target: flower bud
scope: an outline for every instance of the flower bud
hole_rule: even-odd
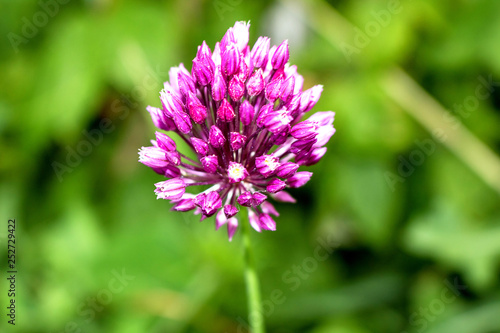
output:
[[[281,191],[286,187],[286,183],[283,181],[277,178],[275,178],[268,182],[266,189],[268,193],[276,193]]]
[[[249,26],[250,26],[249,22],[239,21],[237,21],[233,27],[232,31],[235,42],[238,47],[239,51],[242,51],[247,47],[249,39]]]
[[[165,155],[166,151],[159,147],[155,147],[149,146],[151,147],[142,147],[139,151],[139,162],[143,163],[143,164],[152,168],[163,168],[165,167],[170,163],[166,160]]]
[[[289,59],[289,51],[288,42],[289,41],[285,40],[278,46],[275,52],[272,57],[271,62],[273,69],[278,69],[283,68],[288,61]]]
[[[250,104],[248,100],[245,100],[240,106],[239,112],[240,114],[240,118],[243,125],[250,125],[252,122],[255,114],[254,107]]]
[[[167,161],[171,164],[176,166],[180,165],[180,156],[179,152],[175,151],[168,151],[165,153],[165,157]]]
[[[243,95],[245,91],[245,87],[244,83],[240,80],[238,76],[233,76],[229,83],[229,89],[228,87],[229,95],[233,101],[239,101]]]
[[[160,98],[164,109],[167,115],[171,118],[176,114],[185,112],[184,111],[184,110],[182,102],[179,97],[170,90],[163,89],[160,93]]]
[[[218,109],[217,110],[217,115],[220,120],[225,122],[229,122],[233,120],[235,117],[235,113],[232,107],[228,101],[224,98],[221,103]]]
[[[224,206],[224,213],[227,218],[231,218],[232,217],[238,213],[238,209],[234,206],[230,204],[228,204]]]
[[[240,66],[238,72],[236,76],[244,83],[250,74],[249,55],[241,57]]]
[[[192,125],[191,120],[188,114],[182,111],[173,115],[173,120],[178,130],[182,133],[186,134],[190,132],[192,128]]]
[[[222,54],[221,61],[222,70],[226,77],[230,77],[238,72],[241,59],[241,55],[240,52],[235,44],[230,44]]]
[[[232,239],[237,229],[238,225],[238,220],[234,217],[228,219],[227,228],[228,235],[229,241],[232,241]]]
[[[282,191],[271,195],[274,200],[281,202],[292,203],[296,203],[296,199],[292,197],[289,193],[285,191]]]
[[[287,184],[292,188],[298,188],[306,184],[310,179],[313,173],[305,171],[300,171],[302,172],[298,172],[293,176],[287,179]]]
[[[323,86],[321,85],[316,85],[302,93],[300,103],[300,110],[304,112],[306,112],[312,109],[318,101],[320,97],[323,90]]]
[[[217,213],[215,219],[215,226],[217,231],[221,226],[222,226],[228,222],[228,220],[224,213],[224,212],[221,208]]]
[[[156,187],[155,192],[157,195],[157,199],[166,199],[175,200],[180,199],[185,192],[186,185],[183,179],[179,178],[176,178],[164,181],[155,184]]]
[[[189,112],[190,115],[194,122],[199,124],[204,123],[207,116],[207,109],[192,92],[188,92],[187,101],[187,105]]]
[[[147,111],[149,112],[152,119],[154,125],[158,128],[167,131],[171,131],[176,129],[174,122],[169,118],[165,115],[164,111],[160,109],[155,107],[147,106]]]
[[[212,191],[207,194],[203,204],[201,208],[204,215],[208,216],[212,216],[218,209],[222,207],[222,201],[219,194],[214,191]]]
[[[222,53],[227,50],[230,46],[235,44],[236,42],[236,40],[234,34],[234,27],[232,27],[228,29],[221,40],[220,44],[220,48],[221,52]]]
[[[225,97],[227,89],[225,80],[221,72],[220,67],[217,67],[214,74],[214,78],[212,86],[212,97],[214,101],[220,101]]]
[[[324,111],[320,112],[317,112],[311,115],[308,119],[308,121],[316,122],[319,126],[329,126],[333,125],[334,120],[335,112],[329,111]]]
[[[270,44],[270,39],[267,37],[259,37],[253,47],[251,51],[251,59],[253,64],[255,68],[258,68],[265,67],[267,63]]]
[[[299,123],[292,127],[290,134],[295,138],[301,140],[308,140],[313,139],[317,136],[318,124],[315,122],[308,120]]]
[[[248,217],[250,225],[258,232],[261,232],[261,228],[258,216],[257,215],[252,209],[248,209]]]
[[[198,58],[209,57],[209,58],[212,56],[210,48],[204,40],[200,46],[198,46],[198,49],[196,57]]]
[[[278,157],[271,155],[263,155],[256,158],[255,165],[260,174],[266,178],[272,175],[280,165]]]
[[[247,82],[247,91],[250,96],[255,96],[260,94],[263,90],[265,86],[262,70],[259,68],[256,72],[251,75]]]
[[[324,155],[326,153],[327,149],[326,147],[317,147],[319,148],[314,148],[307,157],[297,160],[297,162],[301,165],[310,166],[315,164],[319,162]]]
[[[199,58],[198,57],[193,60],[192,74],[200,86],[205,86],[211,83],[213,79],[214,71],[215,64],[210,57],[203,56]]]
[[[233,150],[237,150],[241,148],[245,144],[247,137],[237,132],[230,132],[230,136],[229,141],[230,139],[230,145],[232,149]]]
[[[286,127],[293,119],[286,110],[277,110],[279,111],[274,111],[267,114],[264,119],[263,123],[266,128],[272,133],[276,134],[280,132],[286,128]]]
[[[335,113],[330,111],[326,112],[317,112],[310,117],[309,117],[308,121],[312,121],[316,122],[319,126],[318,131],[317,142],[315,143],[315,147],[320,147],[325,145],[334,134],[336,130],[333,126],[334,117]]]
[[[206,199],[206,193],[203,193],[203,192],[199,194],[193,199],[194,204],[199,207],[201,208],[204,204]]]
[[[282,76],[280,76],[270,81],[266,86],[265,91],[265,95],[266,99],[272,102],[274,102],[279,96],[281,87],[283,80]]]
[[[298,93],[289,98],[289,100],[285,105],[288,111],[289,110],[291,113],[295,118],[297,113],[294,111],[298,111],[300,104],[301,95],[302,94]]]
[[[279,94],[279,98],[284,102],[286,103],[287,102],[293,97],[293,93],[295,85],[295,80],[294,76],[291,76],[283,82],[281,86]]]
[[[273,205],[269,202],[268,201],[264,201],[261,205],[262,212],[268,214],[276,216],[278,216],[280,215]]]
[[[181,94],[185,99],[188,93],[188,92],[195,93],[196,89],[195,84],[191,76],[187,75],[181,71],[178,74],[177,84],[178,84],[180,94]]]
[[[193,198],[189,198],[185,199],[182,199],[178,202],[175,205],[172,209],[172,210],[177,211],[184,212],[192,210],[197,207],[196,206],[194,203],[194,202]]]
[[[210,156],[205,156],[200,159],[200,161],[202,164],[203,168],[207,173],[211,173],[213,174],[217,172],[218,162],[218,157],[215,155],[208,155]]]
[[[237,199],[238,204],[239,204],[246,207],[252,207],[253,205],[252,195],[250,192],[246,191],[247,192],[243,192]]]
[[[213,125],[210,129],[209,134],[209,141],[212,146],[216,148],[221,148],[225,144],[226,140],[222,132],[217,126]]]
[[[268,114],[272,112],[273,112],[274,105],[272,103],[268,103],[260,108],[259,113],[256,120],[256,123],[258,127],[264,127],[265,119]]]
[[[292,143],[292,144],[289,150],[290,152],[295,154],[302,153],[302,155],[307,155],[311,151],[317,140],[315,139],[310,139],[308,140],[298,140]]]
[[[254,207],[258,206],[267,199],[267,196],[259,192],[252,193],[248,192],[244,192],[238,197],[237,201],[240,205],[248,207]]]
[[[280,145],[286,142],[287,139],[290,131],[290,125],[286,125],[282,130],[277,133],[273,134],[270,138],[270,141],[275,145]]]
[[[254,206],[256,207],[262,204],[267,198],[267,196],[262,193],[258,192],[254,192],[252,196]]]
[[[181,176],[181,172],[180,169],[172,165],[168,165],[164,168],[163,169],[163,175],[167,178],[176,178]]]
[[[175,151],[176,149],[176,145],[175,141],[165,134],[160,132],[155,132],[156,140],[158,144],[159,147],[167,151]]]
[[[274,231],[276,230],[276,224],[274,220],[270,217],[270,215],[264,213],[259,215],[259,221],[262,228],[262,229]]]
[[[191,137],[191,142],[194,148],[197,153],[203,156],[205,156],[207,155],[209,151],[209,147],[207,143],[201,139],[195,137]]]
[[[280,165],[277,169],[277,176],[281,178],[289,178],[295,174],[299,167],[300,166],[296,163],[290,162],[285,162]]]

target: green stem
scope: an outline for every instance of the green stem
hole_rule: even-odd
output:
[[[252,250],[250,238],[250,226],[247,220],[242,222],[244,247],[245,267],[245,274],[246,288],[248,303],[248,318],[250,325],[250,333],[265,333],[264,324],[264,318],[263,318],[261,301],[260,288]]]

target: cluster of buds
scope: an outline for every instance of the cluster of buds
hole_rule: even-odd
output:
[[[301,122],[304,115],[314,107],[321,95],[322,86],[318,85],[303,91],[303,77],[297,73],[296,65],[288,65],[289,55],[288,41],[284,41],[278,46],[271,46],[269,37],[259,37],[251,50],[249,44],[249,23],[236,22],[216,44],[213,50],[204,42],[199,47],[190,72],[181,64],[170,69],[168,82],[164,82],[164,88],[160,93],[162,108],[147,107],[156,128],[168,132],[175,132],[193,151],[191,158],[178,151],[175,141],[162,132],[157,131],[153,146],[141,148],[139,161],[169,179],[155,184],[157,198],[168,199],[174,204],[173,210],[183,212],[192,210],[201,215],[201,220],[215,215],[216,230],[226,224],[230,241],[238,227],[237,212],[247,209],[250,225],[256,230],[276,230],[276,224],[271,215],[280,215],[268,200],[268,196],[280,202],[296,202],[284,189],[301,187],[309,181],[313,173],[297,170],[302,166],[309,166],[318,162],[327,151],[325,145],[334,133],[334,112],[317,112]],[[186,193],[186,188],[192,186],[206,186],[205,190],[198,194]]]

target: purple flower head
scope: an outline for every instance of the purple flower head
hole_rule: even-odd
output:
[[[172,200],[173,210],[183,212],[194,210],[194,214],[201,214],[201,221],[215,215],[216,230],[226,224],[229,240],[233,238],[239,226],[239,213],[248,214],[249,223],[255,231],[276,230],[276,223],[271,216],[280,216],[269,200],[292,203],[296,201],[285,189],[304,186],[313,174],[299,169],[317,163],[325,154],[327,150],[325,146],[335,132],[333,112],[318,112],[305,119],[301,119],[318,102],[323,87],[319,85],[303,91],[303,78],[297,71],[297,67],[289,64],[288,41],[271,47],[269,37],[260,37],[254,45],[249,45],[249,23],[237,22],[212,49],[204,42],[199,46],[190,73],[182,64],[169,70],[169,80],[160,93],[161,107],[147,107],[154,124],[158,129],[152,146],[140,148],[139,161],[167,179],[155,184],[157,198]],[[186,144],[194,152],[185,154],[179,151]],[[184,145],[176,144],[179,140],[185,141]],[[193,189],[200,189],[201,193],[193,193]]]

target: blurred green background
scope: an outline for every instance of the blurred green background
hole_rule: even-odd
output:
[[[1,0],[0,5],[0,172],[1,260],[0,288],[2,332],[246,332],[246,304],[240,232],[230,244],[224,229],[215,233],[213,219],[202,222],[189,213],[173,213],[168,202],[156,199],[153,190],[159,176],[138,162],[137,150],[155,136],[146,105],[160,106],[158,95],[170,67],[183,62],[189,69],[197,47],[205,39],[211,48],[237,20],[251,21],[250,43],[260,35],[272,36],[274,44],[290,39],[291,59],[305,78],[305,86],[324,84],[323,96],[314,110],[336,110],[336,133],[322,162],[311,168],[315,175],[307,186],[290,192],[300,201],[294,205],[276,204],[280,213],[277,232],[252,233],[260,275],[268,332],[359,333],[373,332],[486,333],[500,332],[500,15],[500,1],[439,0],[387,1],[285,1],[197,0],[179,1],[61,0],[23,1]],[[17,326],[7,325],[6,239],[8,218],[17,220]],[[334,250],[325,259],[326,251],[317,247],[329,241]]]

